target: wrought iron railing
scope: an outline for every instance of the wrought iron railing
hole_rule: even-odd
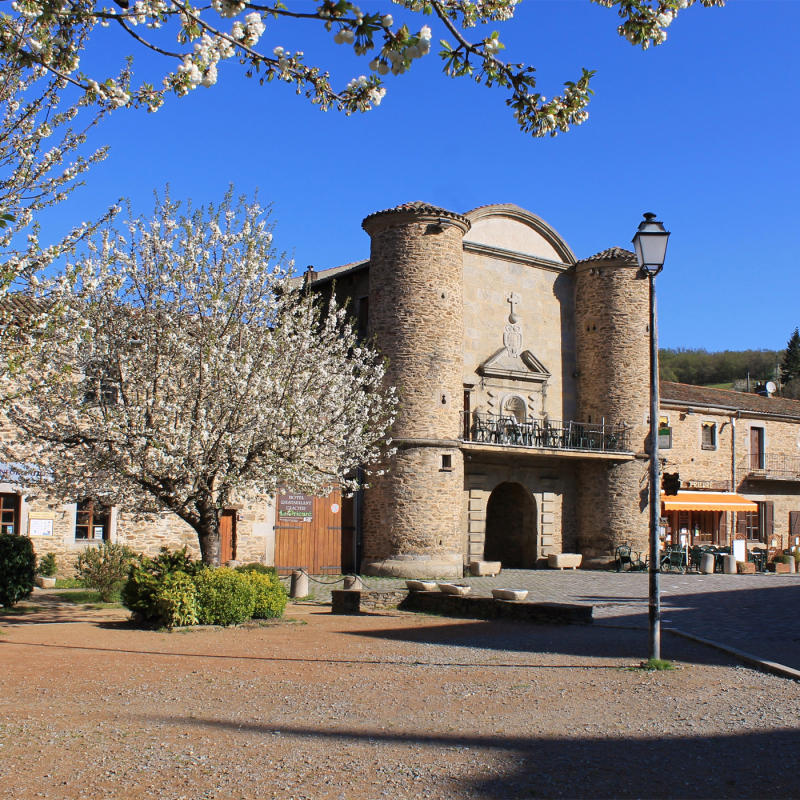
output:
[[[463,440],[470,442],[536,448],[601,452],[630,452],[630,429],[624,426],[586,423],[548,419],[520,421],[510,416],[464,411],[463,416]]]
[[[790,480],[800,480],[800,456],[774,453],[753,453],[746,456],[739,465],[739,470],[746,474],[753,474],[768,478]]]

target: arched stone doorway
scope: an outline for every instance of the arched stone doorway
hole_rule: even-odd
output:
[[[529,491],[519,483],[505,482],[500,484],[492,491],[487,504],[484,552],[484,559],[488,561],[500,561],[505,569],[531,569],[536,567],[536,525],[535,502]]]

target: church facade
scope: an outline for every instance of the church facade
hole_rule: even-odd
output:
[[[500,560],[505,567],[534,568],[545,564],[549,553],[582,552],[585,566],[607,565],[620,543],[647,550],[648,521],[649,345],[647,280],[641,277],[633,252],[614,247],[579,261],[562,237],[538,216],[512,205],[485,206],[463,215],[421,203],[411,203],[369,215],[362,223],[371,240],[370,259],[328,271],[306,273],[311,288],[348,299],[359,326],[389,360],[389,381],[400,389],[401,409],[393,434],[396,450],[384,475],[370,476],[357,525],[362,573],[411,577],[458,577],[471,561]],[[793,465],[800,455],[800,403],[722,391],[723,403],[713,391],[662,382],[664,469],[680,471],[687,487],[694,483],[709,507],[705,517],[682,514],[673,506],[661,509],[664,541],[725,541],[747,527],[739,519],[761,517],[749,527],[750,541],[788,548],[796,514],[800,536],[800,475],[760,478],[747,462],[745,470],[730,451],[740,430],[739,460],[749,458],[751,424],[740,419],[754,417],[760,425],[784,427],[774,438]],[[695,407],[717,426],[713,455],[706,440],[708,427],[699,429],[697,440],[681,432],[699,420]]]

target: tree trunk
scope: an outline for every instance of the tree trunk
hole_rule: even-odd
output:
[[[199,523],[196,527],[201,553],[201,559],[205,565],[215,567],[220,566],[221,550],[221,540],[219,526],[219,515],[217,509],[212,507],[198,508],[200,519]]]

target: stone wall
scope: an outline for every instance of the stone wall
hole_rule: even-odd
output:
[[[635,451],[643,454],[649,430],[649,281],[640,278],[633,253],[614,248],[576,264],[575,312],[576,316],[578,417],[581,422],[631,425],[631,447]],[[642,462],[600,463],[587,461],[581,466],[578,511],[579,548],[587,566],[600,565],[612,558],[617,545],[627,543],[637,547],[646,547],[649,530],[646,467]]]
[[[401,408],[392,433],[401,446],[385,476],[371,476],[364,495],[362,571],[366,574],[401,575],[409,577],[457,576],[461,574],[460,495],[463,484],[463,459],[457,445],[461,429],[463,307],[462,300],[462,235],[469,227],[468,221],[456,214],[420,204],[410,204],[366,217],[362,225],[371,237],[369,289],[369,332],[381,353],[389,359],[386,383],[398,387]]]
[[[474,560],[484,560],[488,503],[493,491],[503,484],[516,484],[527,492],[532,502],[534,516],[532,530],[535,543],[534,556],[529,566],[544,566],[548,553],[576,552],[577,540],[577,521],[576,512],[577,492],[576,467],[571,464],[547,460],[532,453],[521,456],[506,456],[505,463],[490,462],[485,454],[468,453],[465,478],[466,483],[462,503],[464,537],[463,548],[465,565]],[[512,508],[509,513],[522,513],[523,509]]]

